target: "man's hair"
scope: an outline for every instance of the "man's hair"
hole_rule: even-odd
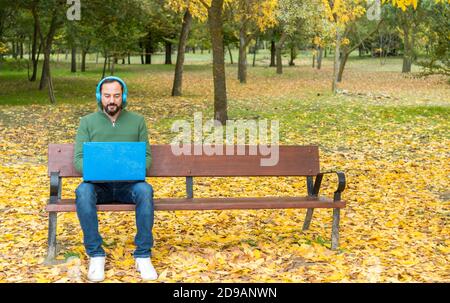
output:
[[[122,92],[123,94],[124,89],[123,85],[120,81],[113,79],[106,79],[108,80],[104,80],[101,85],[100,90],[100,92],[102,92],[102,88],[104,84],[109,83],[117,82],[118,83],[121,85]]]

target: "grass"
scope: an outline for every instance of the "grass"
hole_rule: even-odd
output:
[[[330,79],[332,75],[332,57],[326,58],[321,71],[310,68],[311,54],[307,52],[300,52],[295,66],[285,66],[283,75],[277,75],[274,69],[267,67],[268,52],[260,51],[257,56],[257,66],[248,68],[248,84],[241,84],[236,80],[237,65],[227,63],[228,119],[275,119],[280,121],[280,140],[291,142],[293,133],[300,134],[311,139],[324,137],[338,130],[345,136],[357,131],[363,134],[372,135],[389,127],[419,123],[424,119],[438,128],[442,128],[449,113],[449,103],[448,85],[440,78],[413,78],[399,74],[402,58],[389,58],[383,66],[377,58],[360,58],[355,55],[351,57],[340,88],[356,93],[352,95],[332,95],[330,91]],[[184,77],[183,96],[175,98],[170,97],[174,65],[159,64],[146,65],[136,64],[117,65],[116,75],[125,78],[129,87],[129,98],[131,106],[146,104],[141,108],[144,114],[149,113],[155,120],[152,126],[157,132],[160,141],[170,142],[172,123],[178,119],[185,119],[192,122],[194,112],[201,111],[205,120],[213,115],[213,95],[211,74],[210,53],[187,54]],[[94,63],[95,57],[90,55],[86,72],[70,73],[70,63],[59,58],[59,62],[52,62],[57,106],[65,104],[84,107],[87,112],[95,109],[95,86],[102,73],[102,65]],[[38,83],[27,82],[27,71],[19,61],[8,61],[0,68],[0,104],[14,106],[48,105],[47,90],[37,90]],[[153,57],[156,62],[164,56],[160,54]],[[382,99],[374,98],[378,93],[388,98]],[[140,62],[140,57],[133,57],[132,62]],[[350,131],[345,125],[352,125]],[[411,86],[416,89],[411,93]]]
[[[375,136],[379,132],[405,125],[414,125],[426,121],[446,137],[446,120],[449,114],[449,103],[448,85],[440,78],[412,78],[400,74],[401,58],[388,58],[385,65],[380,65],[378,58],[367,58],[351,57],[341,87],[358,95],[332,95],[330,91],[330,80],[332,73],[332,57],[326,58],[320,71],[310,68],[311,55],[305,52],[300,54],[295,66],[285,66],[283,75],[277,75],[274,69],[262,64],[269,53],[259,52],[257,58],[257,66],[248,68],[248,83],[243,85],[236,80],[237,66],[227,63],[228,119],[259,119],[278,120],[280,124],[280,141],[288,143],[296,142],[303,137],[311,143],[319,143],[325,147],[337,144],[343,148],[349,143],[344,138],[358,133],[362,136]],[[213,95],[209,54],[191,54],[187,54],[182,97],[170,97],[174,65],[161,64],[143,65],[139,64],[117,65],[116,74],[126,79],[129,87],[130,107],[137,106],[139,111],[152,119],[152,128],[155,132],[155,141],[169,143],[174,135],[170,130],[174,120],[183,119],[193,122],[193,113],[201,111],[205,120],[213,116]],[[78,114],[84,114],[95,109],[95,86],[102,72],[102,65],[89,61],[86,72],[71,73],[69,62],[63,62],[61,57],[59,62],[53,62],[53,74],[57,107],[64,105],[76,106]],[[16,68],[19,63],[8,61],[0,68],[0,104],[12,106],[49,105],[46,90],[39,91],[36,83],[27,82],[27,69]],[[14,117],[6,117],[4,113],[0,113],[0,122],[13,123]],[[375,99],[376,94],[388,95],[385,99]],[[332,137],[337,130],[343,137]],[[410,87],[416,88],[412,93]],[[317,138],[328,138],[321,141]]]
[[[86,72],[70,73],[70,62],[61,54],[57,60],[56,55],[52,55],[52,72],[57,102],[61,104],[75,104],[91,102],[95,85],[102,75],[103,64],[100,57],[97,65],[95,61],[95,55],[91,53],[88,57]],[[46,89],[38,91],[39,81],[33,82],[27,81],[27,65],[26,60],[16,60],[8,59],[7,62],[0,63],[0,104],[13,105],[48,104],[48,94]],[[307,72],[299,73],[299,69],[305,69],[311,65],[311,53],[307,51],[301,51],[296,60],[296,66],[290,67],[285,65],[283,75],[275,75],[274,68],[269,68],[270,53],[266,50],[260,50],[257,54],[255,67],[249,66],[249,82],[254,74],[257,78],[306,79],[312,79],[323,80],[327,72],[321,74],[315,73],[313,69],[308,68]],[[128,79],[131,93],[135,90],[139,90],[142,85],[135,85],[134,81],[145,76],[162,75],[170,80],[173,76],[174,65],[163,65],[164,54],[157,54],[152,57],[153,65],[140,65],[140,57],[132,57],[131,65],[116,64],[116,75]],[[380,65],[379,59],[358,58],[357,56],[352,56],[349,61],[347,69],[357,71],[373,71],[377,72],[394,71],[399,71],[401,66],[401,58],[388,58],[386,65]],[[211,53],[197,54],[187,53],[184,70],[186,74],[198,75],[206,78],[211,77]],[[225,57],[227,66],[228,81],[235,80],[237,71],[237,63],[231,64],[227,53]],[[332,65],[332,56],[328,56],[323,62],[324,70],[329,69]],[[322,94],[328,93],[329,87],[325,89],[316,89],[315,91]],[[233,56],[235,63],[237,59],[237,50],[233,50]],[[43,65],[41,61],[38,68],[38,79]],[[250,65],[253,59],[253,55],[249,53],[248,58]],[[288,58],[286,54],[284,58],[286,65]]]

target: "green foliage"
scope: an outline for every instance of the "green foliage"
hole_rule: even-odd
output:
[[[426,31],[426,38],[425,43],[426,57],[418,61],[418,64],[422,66],[424,69],[423,75],[436,74],[442,74],[450,76],[450,3],[440,3],[438,4],[427,6],[427,16],[425,21],[427,26]]]

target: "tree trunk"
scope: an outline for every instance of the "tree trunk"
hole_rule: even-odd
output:
[[[47,39],[46,46],[44,49],[44,61],[39,89],[42,90],[47,84],[50,102],[53,104],[56,103],[56,99],[54,95],[53,82],[52,82],[50,66],[50,59],[51,47],[52,47],[51,43],[53,38],[49,39]]]
[[[411,72],[412,60],[410,57],[404,56],[403,58],[402,73],[409,73]]]
[[[411,72],[412,58],[413,56],[412,45],[410,37],[409,27],[406,23],[403,25],[404,37],[404,53],[403,58],[402,73],[409,73]]]
[[[45,87],[47,83],[47,78],[49,75],[49,69],[50,51],[47,46],[45,46],[44,51],[44,60],[42,69],[41,73],[41,77],[39,86],[39,90],[43,90]]]
[[[128,65],[132,64],[131,63],[130,52],[129,54],[129,52],[127,53]]]
[[[141,57],[141,64],[145,64],[144,59],[144,51],[145,53],[144,47],[142,42],[139,42],[139,46],[141,50],[140,59]]]
[[[334,59],[334,68],[333,72],[332,91],[334,95],[337,91],[338,74],[340,62],[340,52],[341,36],[337,29],[336,36],[335,46]]]
[[[86,70],[86,60],[87,50],[83,48],[82,51],[81,57],[82,55],[81,62],[81,72],[85,72]]]
[[[273,67],[275,67],[276,66],[275,61],[276,52],[275,41],[273,40],[271,40],[271,49],[270,47],[271,54],[270,65],[268,66]]]
[[[106,68],[108,59],[107,60],[108,56],[106,51],[105,54],[105,58],[103,67],[102,78],[101,78],[102,80],[105,76],[106,72]]]
[[[183,69],[185,54],[186,45],[190,29],[192,22],[192,17],[188,9],[187,9],[183,17],[183,21],[179,41],[178,47],[177,58],[175,69],[174,79],[172,91],[172,96],[182,96],[182,83]]]
[[[151,54],[153,51],[152,47],[152,43],[150,34],[148,34],[145,45],[145,64],[151,64]]]
[[[256,37],[255,46],[253,55],[253,59],[252,66],[255,67],[256,60],[256,56],[258,47],[258,37]]]
[[[76,67],[76,47],[72,47],[71,50],[71,72],[74,73],[75,73],[77,68]]]
[[[33,61],[33,71],[32,76],[30,80],[31,81],[33,82],[36,81],[37,78],[38,66],[39,61],[42,49],[42,43],[40,43],[39,46],[38,51]]]
[[[115,70],[115,65],[117,62],[118,59],[114,54],[111,67],[111,71],[110,73],[113,77]]]
[[[337,82],[341,82],[346,63],[348,59],[350,52],[344,51],[344,53],[340,59],[339,73],[338,74]]]
[[[225,125],[228,118],[227,113],[227,99],[226,88],[225,67],[224,56],[223,33],[223,22],[222,18],[223,0],[211,0],[211,6],[208,10],[208,21],[213,51],[213,68],[214,90],[214,119],[219,121],[223,125]]]
[[[276,61],[277,67],[277,71],[276,69],[277,74],[282,74],[282,50],[285,42],[287,38],[287,33],[285,32],[283,32],[280,38],[280,39],[276,45],[276,55],[277,63]]]
[[[50,66],[50,57],[52,46],[53,41],[57,28],[59,24],[57,21],[57,10],[55,7],[51,21],[48,34],[45,39],[40,30],[39,30],[41,38],[43,42],[44,46],[44,62],[42,70],[42,74],[40,82],[39,89],[41,90],[48,84],[50,100],[51,104],[56,102],[54,94],[52,81],[51,77]]]
[[[40,27],[38,22],[39,22],[36,10],[36,8],[32,8],[32,13],[34,21],[34,28],[33,33],[31,61],[32,61],[32,74],[30,78],[29,77],[29,81],[33,82],[36,81],[38,64],[39,57],[42,44],[42,41],[39,46],[39,51],[37,48],[37,43]],[[37,51],[38,55],[36,56]]]
[[[293,66],[295,65],[294,61],[297,55],[295,48],[295,47],[293,44],[290,48],[290,57],[289,66]]]
[[[241,26],[239,40],[239,48],[238,69],[238,80],[242,83],[246,83],[247,69],[247,45],[248,43],[246,35],[247,31],[246,23],[244,20],[244,24],[245,25]]]
[[[321,69],[322,61],[323,52],[323,48],[319,46],[318,50],[319,48],[319,51],[317,57],[317,69],[319,70]]]
[[[230,46],[229,45],[228,43],[227,46],[227,47],[230,58],[230,64],[234,64],[233,58]]]
[[[53,83],[50,70],[50,63],[48,66],[47,77],[47,81],[49,97],[50,101],[52,104],[56,104],[56,98],[54,94],[54,90]]]
[[[16,44],[13,40],[12,43],[12,55],[15,60],[17,57]]]
[[[146,49],[145,60],[145,64],[151,64],[151,53],[149,53],[150,51],[150,49]]]
[[[172,43],[168,41],[165,41],[165,64],[171,65],[172,63]]]
[[[23,41],[20,41],[19,45],[20,47],[20,59],[23,59],[24,52],[23,49]]]

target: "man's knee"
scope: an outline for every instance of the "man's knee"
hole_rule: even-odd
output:
[[[147,196],[153,197],[153,188],[149,183],[143,182],[139,182],[134,185],[133,190],[134,194],[138,196],[142,196],[149,197]]]
[[[136,184],[133,188],[133,196],[134,202],[137,206],[137,210],[142,213],[142,212],[150,214],[153,213],[154,206],[153,201],[153,189],[151,185],[145,182],[141,182]]]
[[[84,204],[96,204],[96,196],[95,187],[93,184],[89,183],[83,182],[77,188],[75,192],[77,205],[81,203]]]

